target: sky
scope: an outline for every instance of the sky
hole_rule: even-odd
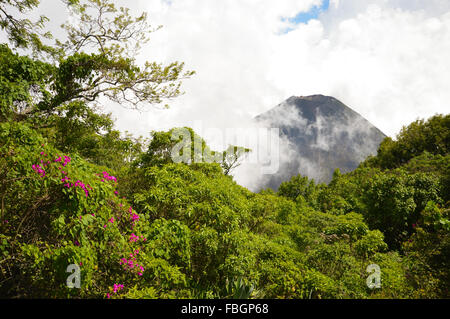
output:
[[[153,26],[164,27],[151,35],[151,40],[137,57],[138,62],[153,61],[164,63],[184,61],[188,70],[195,70],[197,74],[183,83],[184,95],[168,102],[170,109],[149,105],[146,112],[130,111],[112,103],[106,103],[104,110],[113,114],[118,129],[147,137],[150,131],[186,126],[192,127],[214,148],[218,145],[234,142],[229,140],[222,142],[220,131],[229,128],[243,128],[251,126],[252,118],[272,108],[292,96],[304,96],[318,94],[333,96],[356,111],[389,136],[395,137],[403,127],[418,119],[428,118],[438,113],[450,113],[450,0],[192,0],[116,0],[116,5],[128,7],[135,13],[146,11]],[[59,25],[69,18],[68,10],[57,0],[42,0],[39,11],[50,18],[49,29],[57,36],[62,35]]]
[[[301,1],[241,0],[220,1],[204,0],[174,0],[170,2],[159,0],[139,1],[139,7],[148,11],[155,24],[161,24],[165,27],[156,33],[148,49],[148,57],[166,62],[177,60],[186,62],[187,67],[198,72],[194,78],[185,82],[185,95],[171,103],[172,109],[167,112],[151,112],[146,115],[149,125],[169,127],[199,120],[215,127],[228,127],[266,111],[293,95],[300,96],[319,94],[334,96],[361,114],[388,135],[394,137],[402,127],[419,118],[427,118],[437,113],[448,113],[450,96],[450,58],[450,0],[381,0],[377,1],[349,0],[334,1],[306,0]],[[312,19],[306,21],[308,14]]]
[[[335,97],[362,115],[389,136],[395,137],[402,127],[419,118],[428,118],[437,113],[448,113],[450,96],[450,58],[450,0],[266,0],[140,0],[130,1],[116,0],[117,5],[129,7],[134,12],[147,11],[152,25],[163,25],[162,29],[152,34],[150,43],[145,47],[138,59],[142,64],[146,60],[166,63],[183,60],[188,70],[194,70],[198,73],[183,84],[184,95],[169,102],[169,111],[151,105],[146,112],[131,111],[109,103],[104,110],[113,112],[120,130],[146,136],[152,130],[162,130],[177,126],[193,126],[200,122],[205,126],[219,129],[245,126],[255,116],[267,111],[291,96],[302,96],[321,94]],[[43,0],[39,10],[51,18],[50,28],[55,34],[60,32],[58,27],[69,15],[58,1]]]
[[[295,24],[303,23],[307,23],[309,21],[313,19],[318,19],[320,14],[328,10],[330,2],[329,0],[323,0],[321,4],[317,5],[315,5],[310,9],[307,11],[303,11],[299,13],[293,18],[287,19],[291,22]]]

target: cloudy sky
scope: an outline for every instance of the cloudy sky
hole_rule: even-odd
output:
[[[184,82],[185,95],[169,102],[171,107],[168,111],[152,107],[145,113],[131,111],[112,105],[107,106],[117,120],[117,128],[148,137],[148,131],[165,129],[177,126],[192,126],[200,120],[204,127],[224,128],[245,126],[249,119],[273,107],[293,95],[300,96],[319,94],[334,96],[365,117],[389,136],[395,136],[401,128],[418,118],[427,118],[437,113],[449,113],[450,95],[450,0],[215,0],[117,0],[118,5],[128,6],[136,12],[147,11],[153,25],[164,25],[163,29],[153,34],[151,41],[138,59],[162,62],[185,61],[187,68],[198,72],[193,78]],[[54,30],[67,16],[67,11],[54,0],[43,0],[40,10],[54,21],[49,26]]]

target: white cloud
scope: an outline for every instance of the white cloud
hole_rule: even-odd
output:
[[[146,113],[149,122],[134,130],[144,135],[150,128],[166,128],[176,125],[191,125],[196,120],[202,120],[215,128],[238,126],[253,116],[265,111],[292,95],[325,94],[335,96],[364,116],[386,133],[393,136],[405,125],[419,117],[428,117],[438,112],[449,112],[445,103],[450,97],[447,83],[450,64],[446,54],[450,46],[450,6],[447,1],[361,1],[351,0],[331,1],[329,10],[318,19],[296,26],[294,30],[286,34],[279,34],[286,25],[279,17],[295,16],[299,11],[307,10],[321,1],[279,1],[259,0],[237,1],[175,0],[171,1],[153,0],[139,2],[141,8],[147,7],[154,24],[163,24],[164,28],[156,33],[144,57],[164,61],[180,60],[198,72],[194,78],[185,82],[186,95],[171,102],[172,110]],[[121,128],[125,128],[135,115],[127,113],[127,120],[119,120]]]
[[[220,128],[246,125],[250,118],[267,110],[293,95],[323,94],[335,96],[364,116],[388,135],[394,136],[401,128],[417,118],[428,117],[438,112],[449,112],[446,103],[450,97],[448,86],[450,61],[447,57],[450,47],[450,2],[446,0],[374,0],[370,1],[352,0],[330,1],[330,8],[317,19],[297,26],[287,34],[280,33],[288,26],[281,17],[292,17],[301,11],[308,11],[312,6],[321,4],[322,0],[286,0],[282,1],[264,0],[237,0],[223,1],[201,0],[139,0],[132,3],[121,0],[117,4],[131,7],[135,13],[141,10],[148,11],[153,25],[164,25],[163,29],[153,34],[151,42],[139,59],[168,62],[177,60],[186,62],[187,68],[196,70],[198,74],[184,84],[185,95],[170,102],[172,109],[165,111],[151,109],[146,113],[131,112],[112,106],[120,129],[146,135],[152,129],[163,129],[175,126],[192,125],[197,120],[202,120],[210,126]],[[60,9],[43,1],[42,11],[54,10],[50,17],[59,25],[64,19]]]
[[[131,7],[133,12],[148,11],[154,25],[164,24],[163,29],[153,34],[152,41],[139,59],[168,62],[178,60],[186,62],[187,68],[196,70],[198,74],[184,84],[185,95],[170,102],[172,109],[167,111],[151,109],[146,113],[131,112],[111,105],[120,129],[146,135],[152,129],[163,129],[178,125],[190,125],[199,119],[214,127],[241,126],[254,116],[269,109],[292,95],[325,94],[335,96],[364,116],[387,134],[393,136],[405,125],[418,118],[428,117],[438,112],[448,113],[450,60],[447,56],[450,48],[450,1],[446,0],[331,0],[329,10],[307,24],[300,24],[287,34],[280,33],[288,27],[281,17],[293,17],[300,12],[321,4],[323,0],[228,0],[140,0],[134,1],[116,0],[119,5]],[[53,21],[51,25],[53,32],[60,35],[59,25],[69,16],[59,1],[42,1],[41,12],[48,14]]]
[[[171,110],[151,110],[141,114],[112,106],[120,129],[146,135],[152,129],[164,129],[176,126],[194,125],[195,121],[202,120],[205,126],[221,128],[230,127],[245,127],[251,118],[271,108],[293,95],[324,94],[334,96],[364,116],[388,135],[393,136],[405,125],[418,118],[426,118],[438,113],[448,113],[450,96],[449,82],[450,66],[450,1],[446,0],[332,0],[328,11],[320,15],[319,19],[295,26],[288,34],[280,33],[289,25],[280,18],[290,17],[321,4],[322,0],[227,0],[140,0],[132,2],[120,0],[119,4],[132,7],[133,11],[147,10],[154,25],[164,24],[163,29],[153,34],[152,40],[140,59],[167,62],[177,60],[186,62],[187,68],[196,70],[198,74],[184,83],[185,95],[170,102]],[[60,12],[50,18],[62,19]],[[45,3],[47,9],[51,8],[50,3]]]

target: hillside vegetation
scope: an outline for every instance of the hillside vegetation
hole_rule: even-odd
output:
[[[169,156],[175,141],[169,139],[173,132],[151,132],[150,143],[115,131],[111,118],[94,108],[99,95],[137,108],[146,103],[157,103],[180,94],[180,80],[192,76],[193,72],[184,72],[182,62],[164,66],[150,63],[139,67],[120,44],[134,40],[134,31],[145,27],[145,15],[134,19],[125,11],[116,10],[108,1],[91,0],[88,7],[77,1],[68,1],[68,5],[76,6],[92,32],[106,30],[92,38],[82,30],[70,29],[67,43],[49,47],[36,40],[41,36],[23,19],[21,24],[4,22],[1,27],[11,35],[13,42],[0,46],[0,214],[0,297],[5,298],[450,298],[450,115],[437,115],[430,119],[417,121],[404,128],[395,140],[388,138],[382,142],[377,156],[368,158],[353,172],[343,175],[337,169],[329,185],[319,184],[300,175],[282,184],[277,192],[270,190],[253,193],[232,180],[227,154],[211,151],[201,136],[192,135],[208,153],[223,156],[220,163],[174,163]],[[368,265],[380,266],[382,288],[370,289],[367,283]],[[100,7],[116,18],[104,28],[96,24],[102,22],[88,15]],[[69,265],[77,265],[81,272],[80,288],[68,288]],[[87,54],[82,50],[92,39],[97,39]],[[18,54],[20,48],[32,49],[33,55]],[[39,1],[19,2],[32,9]],[[191,153],[190,158],[204,158],[203,154]],[[0,1],[0,8],[11,5],[9,1]]]

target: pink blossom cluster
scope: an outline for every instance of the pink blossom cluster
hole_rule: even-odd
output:
[[[106,179],[106,181],[110,181],[117,182],[117,178],[113,176],[111,176],[105,171],[103,172],[101,173],[103,174],[99,174],[99,176],[103,176],[103,179],[100,181],[104,182]]]
[[[43,168],[39,165],[32,165],[32,169],[42,177],[42,178],[45,177],[46,173],[45,169]]]
[[[32,165],[32,169],[42,177],[42,178],[46,176],[45,166],[46,166],[51,163],[48,160],[45,164],[43,159],[40,160],[41,165]],[[39,154],[46,157],[48,155],[43,152],[43,151]],[[46,145],[42,144],[42,148],[43,147]],[[42,168],[41,166],[42,164]]]
[[[123,257],[119,263],[120,265],[124,265],[124,269],[132,270],[136,270],[138,275],[141,276],[143,275],[144,270],[145,270],[143,266],[138,264],[136,258],[138,256],[139,252],[139,250],[135,250],[134,253],[130,253],[130,259],[124,258]]]
[[[124,288],[124,285],[120,284],[114,284],[114,293],[116,293]]]
[[[70,179],[67,175],[67,172],[62,171],[61,173],[65,175],[61,180],[62,183],[66,183],[63,185],[68,188],[72,188],[76,187],[81,188],[84,192],[86,197],[89,197],[89,190],[92,190],[92,187],[83,183],[83,182],[79,180],[74,183],[69,183]],[[44,162],[41,158],[41,163],[42,167],[39,165],[33,165],[32,167],[34,171],[41,175],[41,177],[46,177],[46,172],[44,167],[51,164],[51,161]],[[61,163],[64,168],[71,162],[71,157],[63,155],[65,156],[59,156],[53,161],[56,163]],[[40,154],[46,157],[47,155],[42,151]],[[62,170],[62,168],[60,167],[57,169]]]
[[[124,285],[122,284],[114,284],[113,289],[113,293],[116,294],[121,290],[124,289]],[[112,294],[108,293],[106,294],[108,299],[110,299]]]
[[[130,217],[132,221],[133,227],[138,220],[139,222],[139,218],[140,218],[138,214],[134,213],[132,207],[129,207],[129,211]]]
[[[41,165],[32,165],[32,169],[42,177],[42,178],[46,176],[46,174],[45,167],[49,165],[51,163],[50,161],[44,162],[44,161],[42,158],[40,161]],[[43,152],[40,153],[40,154],[46,157],[48,155]]]
[[[63,156],[63,158],[61,157],[57,157],[59,158],[55,159],[55,162],[61,162],[64,167],[65,167],[71,162],[71,158],[67,156]],[[63,160],[64,158],[64,162]]]
[[[74,183],[75,184],[68,183],[64,185],[68,188],[80,187],[78,188],[80,188],[85,192],[85,196],[88,197],[89,195],[89,190],[87,189],[91,189],[92,191],[92,187],[89,185],[84,184],[82,181],[79,180]],[[70,178],[64,177],[66,178],[61,181],[65,182],[63,181],[68,181]]]
[[[114,224],[115,220],[114,217],[111,217],[108,221],[109,223]],[[106,229],[107,228],[107,224],[106,223],[103,227]],[[93,216],[95,216],[94,214]]]
[[[134,250],[134,252],[130,254],[129,259],[125,258],[121,258],[120,265],[124,265],[124,270],[130,270],[134,272],[139,276],[143,276],[144,267],[137,262],[137,258],[139,254],[139,250]],[[92,190],[92,187],[83,183],[82,181],[78,180],[74,183],[71,183],[67,172],[62,171],[62,167],[58,167],[64,177],[61,180],[65,187],[70,188],[80,188],[84,190],[86,197],[89,197],[89,190]],[[51,160],[44,163],[44,160],[41,160],[41,165],[33,165],[32,167],[34,171],[41,175],[41,177],[45,177],[46,175],[45,167],[51,164]],[[53,161],[56,163],[60,163],[64,168],[71,162],[71,158],[67,156],[59,156]],[[129,207],[129,213],[133,228],[135,223],[139,221],[140,217],[137,213],[133,212],[132,207]],[[102,172],[102,174],[96,174],[103,177],[102,182],[109,181],[117,182],[117,178],[108,174],[107,172]],[[147,241],[147,238],[132,233],[129,239],[129,243],[135,243],[140,240]],[[113,293],[115,294],[124,289],[124,285],[120,284],[114,284]],[[113,216],[107,221],[112,224],[115,222],[115,218]],[[80,242],[78,240],[74,240],[74,246],[80,246]],[[107,292],[107,298],[111,298],[111,294]],[[118,192],[117,190],[113,193],[118,197]],[[47,156],[43,151],[41,155]],[[122,207],[123,207],[123,204],[118,204]],[[94,213],[90,214],[95,217]],[[103,228],[107,228],[106,224]],[[83,217],[79,216],[80,220]]]
[[[138,236],[133,233],[132,233],[129,240],[130,244],[132,242],[136,242],[138,241],[140,237]]]
[[[67,175],[67,172],[62,171],[61,174],[65,175],[61,180],[62,183],[65,183],[64,187],[65,186],[68,188],[78,187],[82,189],[83,189],[87,198],[89,195],[89,191],[88,189],[92,190],[91,186],[89,185],[85,185],[82,181],[78,181],[73,184],[74,183],[69,183],[70,179]],[[44,160],[40,160],[42,167],[39,165],[34,165],[33,164],[32,169],[42,177],[45,177],[46,175],[45,167],[51,164],[51,160],[44,163]],[[71,162],[71,158],[68,156],[59,156],[53,161],[56,163],[62,163],[62,166],[65,167]],[[40,154],[46,157],[47,155],[42,151]],[[59,167],[60,171],[63,168]]]
[[[139,220],[139,215],[135,213],[134,212],[131,216],[132,221],[134,222],[138,220]]]
[[[130,243],[135,242],[136,242],[140,239],[142,239],[144,241],[148,240],[142,236],[134,235],[136,234],[132,233],[129,240]]]

